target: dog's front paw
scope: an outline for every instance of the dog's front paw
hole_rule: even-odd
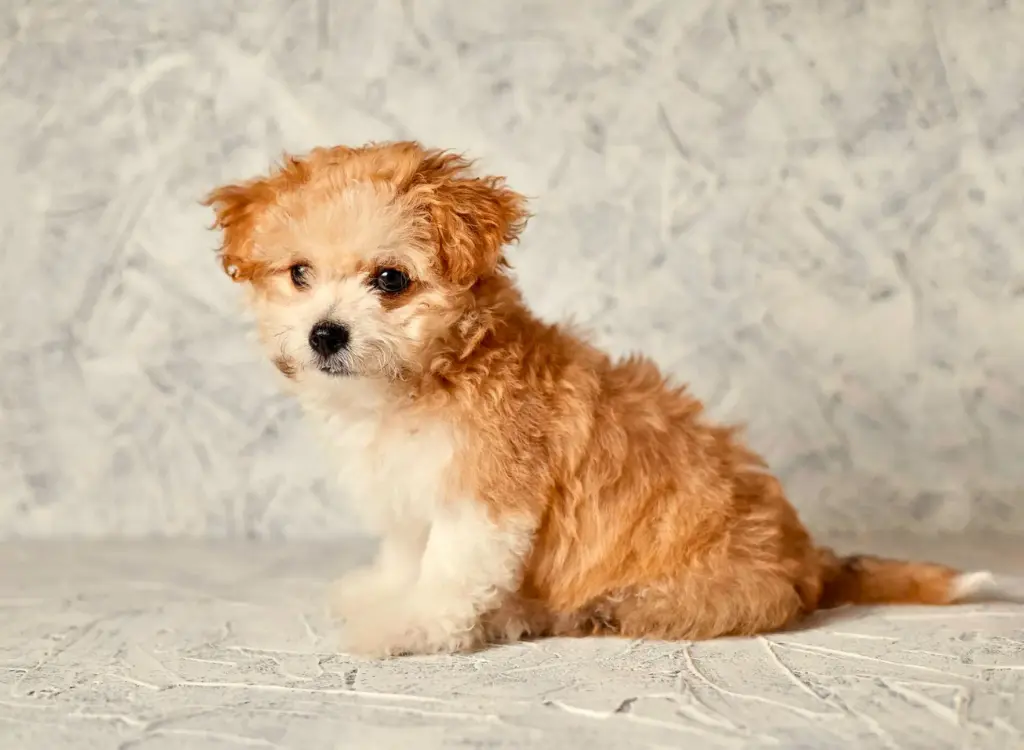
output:
[[[379,607],[385,602],[400,598],[403,587],[397,579],[375,566],[368,566],[352,570],[332,585],[330,595],[330,609],[333,616],[340,620],[349,620],[368,610]]]
[[[383,658],[405,655],[451,653],[470,650],[478,644],[479,627],[473,618],[445,616],[441,613],[431,613],[428,608],[418,607],[415,602],[406,601],[374,606],[355,613],[345,621],[341,647],[348,653],[373,658]]]

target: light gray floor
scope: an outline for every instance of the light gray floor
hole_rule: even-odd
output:
[[[853,610],[833,613],[799,632],[698,644],[643,643],[614,640],[543,641],[488,650],[474,655],[367,662],[337,653],[322,608],[325,583],[366,551],[365,542],[332,546],[157,543],[25,543],[0,547],[0,747],[9,750],[113,748],[221,750],[232,748],[427,750],[444,747],[585,749],[662,748],[969,748],[976,750],[1020,748],[1024,730],[1024,608],[1009,605]],[[951,562],[1024,572],[1024,557],[1012,543],[989,538],[936,544],[891,540],[881,550],[930,554]]]

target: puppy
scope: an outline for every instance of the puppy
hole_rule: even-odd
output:
[[[370,656],[465,651],[489,643],[541,636],[619,635],[631,638],[698,639],[776,631],[818,609],[860,603],[946,604],[996,592],[989,573],[962,575],[945,566],[862,557],[840,558],[813,543],[762,459],[742,445],[733,429],[706,422],[700,402],[664,377],[650,360],[637,356],[615,362],[568,329],[533,317],[508,274],[504,249],[518,238],[528,218],[524,199],[499,178],[473,176],[470,163],[458,155],[404,142],[316,149],[302,158],[289,158],[269,176],[215,189],[206,199],[224,236],[219,256],[229,277],[245,285],[266,353],[329,441],[335,474],[347,485],[361,517],[382,538],[375,563],[341,580],[332,605],[345,624],[345,650]]]

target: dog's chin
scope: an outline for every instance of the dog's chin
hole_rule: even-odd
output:
[[[408,367],[389,362],[383,362],[372,359],[366,362],[354,357],[336,358],[326,359],[315,357],[311,363],[313,369],[329,379],[361,379],[394,381],[404,379],[410,371]]]
[[[323,364],[318,366],[319,372],[331,378],[344,378],[353,376],[354,374],[347,366],[341,365],[335,365]]]
[[[340,358],[333,357],[328,359],[317,358],[314,364],[319,372],[329,377],[336,378],[351,377],[354,373],[350,363]]]

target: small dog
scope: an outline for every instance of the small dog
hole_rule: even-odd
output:
[[[383,538],[375,562],[341,580],[333,606],[344,623],[346,651],[372,656],[462,651],[525,637],[615,635],[632,638],[697,639],[778,631],[817,609],[860,603],[944,604],[1005,593],[988,573],[961,574],[946,566],[863,557],[841,558],[814,544],[761,458],[742,445],[733,429],[705,422],[701,404],[641,356],[614,361],[565,327],[543,323],[531,314],[507,272],[505,249],[517,239],[528,218],[524,199],[499,178],[473,176],[470,162],[455,154],[401,142],[317,149],[302,158],[289,157],[269,176],[215,189],[206,199],[224,236],[219,257],[232,280],[245,283],[266,351],[304,406],[325,429],[339,477],[351,488],[360,516]]]

